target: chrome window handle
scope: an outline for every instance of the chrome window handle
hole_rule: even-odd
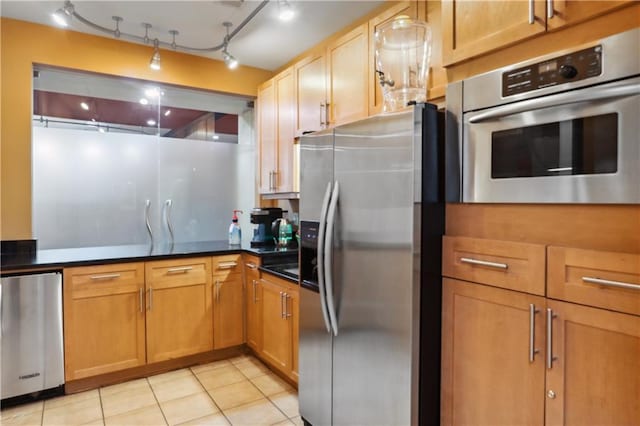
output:
[[[547,368],[552,370],[553,365],[553,361],[557,359],[557,358],[553,356],[553,328],[552,323],[553,325],[553,319],[557,317],[553,312],[552,308],[547,308]]]
[[[536,308],[534,304],[529,304],[529,317],[530,321],[529,336],[529,361],[530,363],[534,362],[536,352],[539,353],[539,349],[535,349],[535,315],[540,312]]]
[[[640,284],[631,283],[618,281],[608,280],[595,277],[589,277],[585,276],[581,278],[584,282],[601,285],[615,287],[640,291]]]
[[[471,258],[461,257],[460,260],[461,263],[465,263],[470,264],[484,266],[501,269],[508,269],[508,264],[479,260]]]
[[[153,306],[153,301],[152,288],[150,288],[148,289],[149,293],[149,303],[148,310],[151,311]]]
[[[145,207],[145,222],[148,233],[150,237],[151,243],[152,246],[153,244],[153,234],[150,223],[150,219],[149,215],[151,206],[151,204],[150,200],[146,200]]]
[[[140,313],[142,313],[144,312],[143,308],[144,302],[143,300],[144,296],[144,290],[141,286],[141,288],[139,288],[139,309]]]
[[[108,274],[91,276],[90,279],[93,280],[110,280],[118,278],[122,275],[118,273],[113,273],[115,274]]]
[[[172,223],[171,219],[172,201],[171,199],[167,199],[165,202],[165,216],[166,224],[170,235],[171,241],[172,246],[174,242],[174,232]]]
[[[338,336],[338,325],[336,309],[334,301],[333,286],[333,276],[332,272],[333,266],[332,252],[333,246],[333,238],[336,216],[336,212],[339,196],[339,182],[335,180],[331,201],[328,209],[326,234],[324,246],[324,258],[325,280],[326,284],[325,287],[329,318],[331,323],[334,336]]]
[[[188,272],[192,270],[194,268],[191,266],[187,266],[183,267],[179,267],[171,268],[167,270],[167,274],[187,273]]]

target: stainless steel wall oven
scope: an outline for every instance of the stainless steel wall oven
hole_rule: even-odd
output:
[[[449,201],[517,203],[640,203],[640,29],[635,29],[566,51],[559,52],[500,69],[449,85],[447,92],[447,164],[448,168],[447,197]]]

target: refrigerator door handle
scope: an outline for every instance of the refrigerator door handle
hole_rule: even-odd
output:
[[[333,294],[332,259],[333,237],[337,204],[339,195],[339,185],[338,181],[335,181],[333,192],[328,211],[327,225],[324,246],[324,265],[326,286],[326,295],[328,311],[331,324],[334,336],[337,336],[338,332],[338,325]]]
[[[317,252],[318,278],[320,301],[323,318],[328,333],[331,333],[331,326],[326,299],[324,261],[324,244],[327,214],[331,196],[331,182],[328,182],[322,204],[320,222],[317,243]]]

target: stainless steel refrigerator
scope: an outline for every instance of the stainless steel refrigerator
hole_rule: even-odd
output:
[[[406,111],[382,115],[301,137],[300,258],[301,281],[299,371],[299,394],[300,412],[307,425],[396,425],[439,424],[441,280],[441,239],[444,229],[443,143],[439,135],[441,117],[433,104],[419,104]]]

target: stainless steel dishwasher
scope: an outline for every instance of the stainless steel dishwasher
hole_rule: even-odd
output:
[[[9,398],[30,394],[38,395],[40,391],[58,388],[64,383],[63,331],[62,320],[62,273],[42,273],[29,275],[3,276],[0,280],[0,324],[1,332],[0,345],[2,354],[1,363],[1,385],[0,392],[2,400]]]

